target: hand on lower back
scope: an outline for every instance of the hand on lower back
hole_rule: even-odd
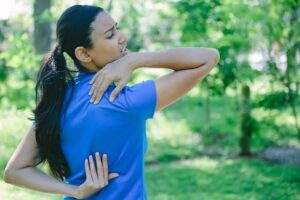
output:
[[[75,198],[82,199],[86,198],[89,196],[97,192],[103,188],[107,185],[109,180],[118,177],[119,175],[118,173],[114,173],[108,174],[107,154],[106,156],[105,153],[102,157],[102,162],[99,153],[96,153],[95,158],[96,156],[96,166],[93,160],[93,157],[90,155],[88,159],[85,160],[85,166],[86,178],[85,182],[81,185],[77,187],[77,197]]]

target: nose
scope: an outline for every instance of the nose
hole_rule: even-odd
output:
[[[123,46],[122,47],[126,45],[127,41],[127,38],[125,34],[121,31],[120,30],[119,44]]]

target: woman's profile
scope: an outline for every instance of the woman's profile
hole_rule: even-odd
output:
[[[147,195],[144,174],[144,158],[147,149],[146,126],[146,120],[153,118],[155,113],[170,105],[186,94],[204,78],[218,62],[219,54],[217,50],[210,48],[191,48],[187,47],[168,49],[155,52],[129,52],[126,47],[127,41],[126,35],[118,28],[117,23],[105,10],[97,6],[75,5],[65,10],[58,20],[56,30],[57,44],[42,65],[39,72],[36,87],[36,107],[33,111],[34,115],[34,123],[22,140],[6,166],[4,177],[5,182],[19,186],[42,192],[60,194],[66,199],[109,199],[118,200],[127,199],[132,200],[147,199]],[[141,67],[158,68],[170,68],[172,72],[156,79],[143,81],[131,86],[126,86],[134,70]],[[74,74],[68,67],[63,52],[71,57],[79,73]],[[51,177],[37,168],[37,164],[47,162],[52,173]]]

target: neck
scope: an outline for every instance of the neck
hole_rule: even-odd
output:
[[[93,62],[88,62],[90,63],[81,63],[81,64],[87,71],[92,72],[96,72],[100,70],[101,69],[103,68],[98,66]]]

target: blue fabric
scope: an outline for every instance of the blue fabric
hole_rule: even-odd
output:
[[[88,83],[96,73],[80,72],[76,79],[76,86],[65,116],[61,118],[61,144],[72,174],[64,180],[66,182],[75,185],[81,185],[85,180],[84,160],[90,155],[99,152],[101,156],[106,153],[108,157],[108,167],[109,173],[116,172],[120,174],[117,178],[110,180],[108,186],[86,199],[109,200],[143,200],[147,199],[146,187],[144,177],[144,156],[147,150],[146,127],[146,120],[153,118],[157,101],[154,80],[149,80],[141,82],[132,86],[126,86],[119,94],[113,103],[109,101],[110,94],[116,86],[113,82],[104,94],[99,104],[95,105],[89,102],[91,97],[88,94],[92,86]],[[70,94],[70,87],[67,88],[65,103]],[[70,197],[64,197],[64,199],[75,199]]]

